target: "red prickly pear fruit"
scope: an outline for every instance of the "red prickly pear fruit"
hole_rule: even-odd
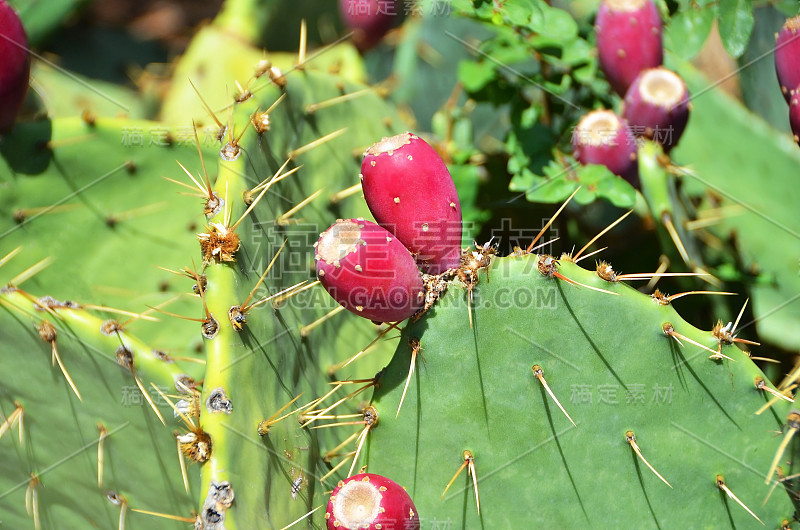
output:
[[[776,36],[776,45],[774,54],[776,74],[783,94],[788,104],[791,99],[793,90],[800,88],[800,15],[787,19],[780,31]]]
[[[660,143],[665,152],[669,152],[678,142],[688,122],[690,107],[688,87],[678,74],[662,67],[643,70],[630,87],[625,95],[623,117],[627,122],[635,136],[642,136]]]
[[[411,498],[405,489],[390,479],[380,475],[368,473],[361,473],[340,481],[332,493],[327,507],[325,517],[328,530],[352,530],[368,528],[381,528],[397,530],[416,530],[420,528],[419,516]]]
[[[657,8],[652,0],[604,0],[599,8],[595,23],[596,37],[600,66],[612,87],[620,96],[624,96],[628,88],[640,72],[645,69],[659,66],[663,63],[662,22]]]
[[[363,52],[375,46],[379,42],[392,26],[397,13],[395,7],[395,0],[339,0],[339,8],[340,16],[345,26],[353,32],[352,39],[357,48]]]
[[[360,219],[339,220],[322,234],[315,245],[316,274],[321,283],[334,299],[351,312],[374,321],[389,322],[405,320],[423,307],[424,290],[420,272],[411,254],[393,234],[376,224]]]
[[[27,38],[24,28],[15,10],[4,1],[0,0],[0,56],[1,60],[0,65],[0,132],[6,132],[12,128],[27,91],[30,71],[30,61]]]
[[[438,274],[458,266],[461,252],[462,220],[460,204],[455,185],[446,165],[434,149],[418,136],[407,132],[388,138],[384,138],[367,149],[362,162],[361,171],[363,191],[368,207],[379,224],[393,233],[415,256],[420,267],[429,274]]]
[[[636,140],[627,124],[618,116],[614,112],[606,110],[596,110],[585,115],[574,130],[572,140],[574,157],[582,164],[600,164],[605,166],[612,172],[630,182],[633,186],[638,187],[639,183]]]
[[[800,87],[799,87],[793,91],[793,96],[790,101],[789,106],[789,117],[791,128],[793,133],[794,141],[800,145]]]

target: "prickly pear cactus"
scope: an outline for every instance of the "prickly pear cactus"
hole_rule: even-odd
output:
[[[343,310],[315,279],[313,242],[338,218],[371,217],[361,195],[359,170],[365,148],[412,128],[382,88],[365,85],[366,63],[348,42],[292,54],[268,53],[252,45],[277,11],[277,1],[229,0],[215,22],[203,28],[180,60],[155,122],[147,99],[124,89],[111,95],[129,110],[126,117],[106,98],[80,99],[81,78],[32,66],[41,76],[43,119],[20,122],[0,142],[0,318],[3,350],[0,360],[0,495],[4,523],[13,528],[274,528],[327,526],[329,493],[364,467],[407,488],[423,527],[633,526],[642,527],[790,527],[798,499],[794,462],[800,417],[791,407],[796,371],[777,388],[745,351],[754,343],[733,324],[683,319],[663,293],[644,294],[625,284],[650,276],[617,274],[607,263],[582,269],[583,252],[557,257],[520,249],[500,258],[490,243],[464,251],[457,268],[424,278],[426,293],[424,310],[404,322],[376,324]],[[529,45],[546,55],[559,46],[576,80],[593,84],[589,91],[554,84],[558,72],[547,68],[539,79],[562,96],[603,103],[588,43],[568,12],[541,2],[505,2],[498,18],[487,4],[458,1],[453,4],[484,24],[533,30]],[[493,153],[481,153],[462,128],[469,113],[456,107],[457,93],[435,120],[443,142],[432,142],[451,167],[467,222],[477,218],[477,180]],[[601,185],[572,195],[582,205],[602,196],[618,206],[670,204],[676,196],[639,195],[613,174],[586,167],[579,180]],[[724,102],[714,93],[714,105],[692,123],[674,158],[693,159],[715,180],[722,173],[686,142],[723,112]],[[503,165],[529,156],[531,112],[513,118]],[[639,152],[639,173],[673,185],[653,144]],[[778,297],[791,288],[785,264],[774,266]],[[547,202],[568,196],[576,185],[563,179]],[[692,248],[698,266],[720,256]],[[744,245],[757,249],[755,232],[742,230]],[[790,168],[797,156],[784,154],[774,167]],[[465,225],[462,247],[473,243],[474,226]],[[552,131],[566,129],[569,119],[556,118]],[[72,98],[90,103],[70,113]],[[757,137],[775,148],[771,132]],[[423,27],[413,15],[405,29]],[[792,256],[791,245],[773,256]],[[480,74],[475,64],[459,70]]]

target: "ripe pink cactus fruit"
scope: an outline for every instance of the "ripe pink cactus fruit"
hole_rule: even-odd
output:
[[[596,110],[585,115],[574,130],[572,140],[574,157],[582,164],[603,164],[612,172],[638,187],[639,183],[637,155],[637,142],[629,127],[621,118],[611,111],[605,110]]]
[[[28,87],[30,68],[30,60],[26,33],[19,17],[13,8],[7,4],[4,0],[0,0],[0,132],[5,132],[11,129],[15,121],[26,94]]]
[[[407,132],[388,138],[384,138],[367,149],[362,162],[361,173],[363,192],[369,208],[378,223],[393,233],[415,255],[418,265],[427,273],[438,274],[459,265],[462,230],[461,208],[455,185],[446,165],[434,149],[418,136]]]
[[[791,99],[793,90],[800,88],[800,15],[787,19],[780,31],[776,36],[776,45],[774,54],[776,74],[783,94],[788,104]]]
[[[340,16],[345,26],[354,33],[352,38],[355,45],[363,52],[375,46],[379,42],[392,26],[395,19],[399,16],[394,0],[339,0],[339,8]]]
[[[800,86],[794,92],[789,104],[789,119],[795,142],[800,146]]]
[[[420,528],[419,516],[409,494],[399,485],[390,479],[380,475],[368,473],[362,473],[340,481],[331,494],[325,516],[328,530],[384,529],[403,530],[415,530]]]
[[[345,308],[358,315],[374,321],[391,322],[404,320],[418,311],[423,306],[424,290],[420,272],[412,256],[399,240],[386,230],[374,223],[361,219],[339,220],[324,232],[314,245],[317,277],[331,296]]]
[[[647,68],[653,68],[661,65],[663,61],[662,28],[661,19],[657,8],[652,0],[604,0],[599,8],[595,23],[596,36],[600,65],[612,87],[620,96],[624,96],[628,88],[641,71]]]
[[[669,152],[678,142],[688,122],[690,107],[688,87],[678,74],[662,67],[643,70],[630,87],[626,94],[623,115],[635,136],[641,136],[655,141],[661,144],[665,152]]]

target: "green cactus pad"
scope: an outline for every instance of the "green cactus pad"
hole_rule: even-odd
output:
[[[734,524],[752,528],[759,524],[717,488],[715,477],[721,473],[730,489],[770,527],[791,516],[794,508],[784,492],[776,491],[764,507],[762,503],[770,489],[763,483],[780,440],[774,437],[789,409],[781,405],[760,416],[753,415],[766,398],[754,385],[755,377],[765,377],[739,348],[724,345],[721,352],[734,360],[709,360],[710,353],[682,339],[683,347],[661,330],[668,321],[679,334],[715,350],[718,340],[684,321],[671,306],[664,306],[624,284],[609,282],[564,260],[558,272],[571,280],[618,294],[600,293],[538,272],[536,256],[498,258],[473,290],[473,328],[468,319],[467,292],[456,280],[429,313],[408,327],[372,401],[379,413],[379,423],[369,435],[369,471],[387,475],[407,487],[419,511],[423,526],[449,521],[455,527],[484,528],[529,526],[568,527],[720,527]],[[472,482],[465,469],[442,500],[444,488],[462,463],[464,449],[473,452],[482,512],[477,515]],[[407,341],[413,337],[420,339],[420,356],[399,416],[395,416],[409,368],[410,348]],[[673,487],[668,487],[638,458],[626,439],[626,431],[633,431],[642,454]],[[531,371],[540,364],[545,380],[577,426],[571,424]]]

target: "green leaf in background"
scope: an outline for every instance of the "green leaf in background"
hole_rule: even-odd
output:
[[[598,198],[606,199],[614,205],[621,208],[629,208],[634,205],[636,198],[636,190],[625,180],[615,175],[604,166],[595,164],[591,164],[586,166],[582,166],[576,170],[579,181],[583,187],[580,192],[576,195],[575,200],[580,204],[588,204]]]
[[[26,31],[29,43],[33,47],[38,47],[48,37],[63,24],[66,19],[81,8],[88,1],[84,0],[47,0],[46,2],[38,0],[12,0],[8,2],[17,9]]]
[[[504,6],[506,14],[510,23],[515,26],[526,26],[534,24],[541,24],[544,18],[540,2],[536,0],[513,0],[505,3]]]
[[[460,61],[458,69],[458,76],[460,81],[468,92],[475,92],[480,90],[488,83],[496,78],[496,65],[488,61],[479,62],[469,61]]]
[[[780,0],[771,3],[772,6],[788,17],[792,17],[798,14],[799,9],[800,11],[800,6],[796,0]]]
[[[539,34],[531,39],[532,45],[537,48],[549,46],[556,46],[561,47],[576,38],[578,34],[578,27],[574,18],[567,12],[561,9],[547,7],[544,11],[544,16],[541,20],[540,24],[531,26],[530,29]],[[536,22],[535,17],[533,22]]]
[[[728,53],[735,58],[741,56],[744,52],[753,29],[754,21],[752,0],[720,0],[719,9],[719,31],[723,45]]]
[[[691,8],[675,15],[671,20],[665,34],[665,44],[668,49],[683,59],[690,60],[699,52],[706,40],[713,24],[715,16],[713,9],[709,8],[695,9]]]

